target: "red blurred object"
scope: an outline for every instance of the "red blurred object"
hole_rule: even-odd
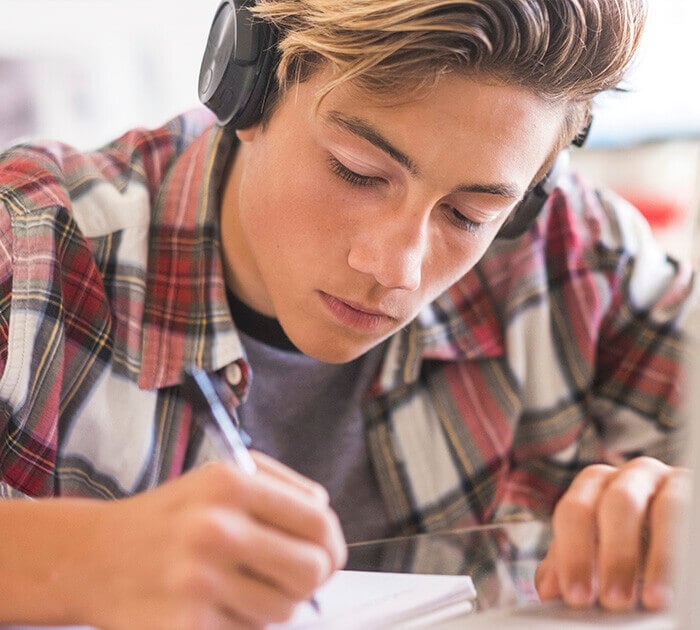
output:
[[[640,191],[632,191],[618,190],[618,193],[637,208],[647,220],[653,229],[664,229],[682,222],[688,211],[679,200],[658,194]]]

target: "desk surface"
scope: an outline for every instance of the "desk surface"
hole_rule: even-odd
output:
[[[538,563],[543,558],[551,538],[551,529],[545,522],[532,521],[470,528],[437,534],[425,534],[350,545],[347,568],[357,570],[414,573],[431,573],[449,575],[471,575],[477,591],[477,611],[538,602],[538,597],[534,588],[534,574]]]

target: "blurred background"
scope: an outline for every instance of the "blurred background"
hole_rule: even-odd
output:
[[[0,0],[0,147],[31,138],[54,138],[84,149],[95,148],[134,126],[158,126],[181,111],[198,106],[196,87],[200,61],[209,27],[220,0]],[[616,189],[643,210],[660,240],[676,257],[689,258],[695,215],[700,204],[700,81],[697,77],[700,55],[697,28],[700,23],[699,0],[649,0],[649,22],[640,54],[627,82],[629,93],[604,95],[597,103],[594,123],[586,149],[574,151],[574,161],[586,177]]]

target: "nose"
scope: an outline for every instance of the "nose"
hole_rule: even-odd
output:
[[[373,276],[377,283],[388,289],[401,289],[413,292],[420,287],[422,266],[427,246],[427,218],[414,216],[399,218],[396,213],[388,213],[384,218],[371,221],[361,232],[355,235],[348,254],[348,265],[357,271]]]

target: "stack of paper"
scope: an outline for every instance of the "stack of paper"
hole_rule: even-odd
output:
[[[339,571],[315,594],[321,611],[315,612],[311,606],[301,605],[289,623],[270,627],[290,629],[321,628],[338,629],[360,629],[365,630],[391,627],[400,624],[401,628],[427,628],[438,622],[471,612],[476,594],[472,580],[467,576],[451,576],[352,571]]]

